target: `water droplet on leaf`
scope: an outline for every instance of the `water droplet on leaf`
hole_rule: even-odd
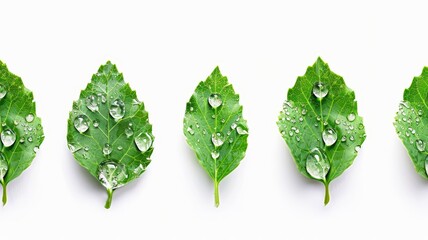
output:
[[[86,132],[89,128],[89,118],[85,115],[78,115],[74,120],[74,126],[76,130],[80,133],[82,133]]]
[[[98,100],[96,96],[94,95],[89,95],[86,99],[86,106],[89,110],[93,112],[98,111],[99,107],[98,109]]]
[[[217,108],[222,105],[222,99],[220,94],[218,94],[214,93],[209,96],[208,101],[211,107],[213,108]]]
[[[105,188],[110,189],[115,189],[124,185],[128,177],[128,175],[126,171],[126,168],[121,164],[114,161],[106,161],[101,163],[98,167],[98,179]]]
[[[322,133],[322,138],[326,146],[331,146],[336,143],[337,139],[337,134],[335,130],[331,128],[326,128]]]
[[[215,147],[219,147],[223,145],[224,141],[224,137],[223,133],[219,132],[215,133],[213,133],[212,136],[212,143],[213,143]]]
[[[153,141],[152,137],[147,133],[142,133],[136,137],[134,141],[138,149],[143,153],[147,151],[147,150],[151,148]]]
[[[6,174],[8,170],[8,163],[3,153],[1,151],[0,154],[0,179],[3,183],[4,177]]]
[[[415,143],[417,150],[421,152],[425,151],[425,147],[426,145],[424,141],[419,139],[415,141]]]
[[[325,178],[330,168],[330,164],[325,153],[321,149],[315,148],[309,153],[309,154],[306,160],[306,169],[309,174],[314,178],[320,180],[325,180]]]
[[[28,123],[30,123],[34,121],[34,115],[30,113],[31,114],[28,114],[25,118]]]
[[[354,121],[356,117],[354,113],[350,113],[347,117],[348,121],[353,122]]]
[[[316,82],[313,87],[312,92],[315,97],[321,100],[322,99],[327,95],[329,91],[327,86],[328,85],[322,82]]]
[[[125,105],[123,101],[119,99],[115,99],[111,104],[109,110],[110,115],[116,120],[118,120],[124,117],[125,113]]]
[[[1,133],[1,140],[3,144],[5,147],[9,147],[13,145],[15,143],[16,139],[16,135],[14,131],[12,129],[6,128]]]
[[[103,148],[103,150],[102,150],[104,155],[108,155],[111,154],[113,149],[112,148],[110,145],[111,144],[106,143]]]

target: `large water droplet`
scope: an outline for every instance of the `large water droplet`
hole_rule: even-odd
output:
[[[89,128],[89,118],[85,115],[78,115],[74,120],[74,126],[77,131],[79,131],[79,133],[83,133],[87,131]]]
[[[147,150],[151,148],[153,141],[153,140],[150,134],[146,133],[142,133],[136,137],[134,141],[138,149],[143,153],[147,151]]]
[[[1,140],[3,144],[5,147],[9,147],[13,145],[15,143],[16,139],[16,135],[14,131],[8,128],[5,128],[1,133]]]
[[[25,117],[26,121],[30,123],[33,122],[34,118],[34,115],[30,113],[31,114],[29,114]]]
[[[104,155],[108,155],[111,154],[113,149],[110,144],[106,143],[103,148],[103,150],[102,150]]]
[[[322,133],[322,138],[326,146],[331,146],[336,143],[337,139],[337,134],[335,130],[329,127],[329,128],[324,129],[324,131]]]
[[[1,151],[0,154],[0,181],[2,181],[3,183],[4,177],[5,176],[7,171],[8,171],[8,163],[3,153]]]
[[[110,115],[116,120],[118,120],[124,117],[125,113],[125,105],[123,101],[119,99],[116,99],[111,103],[109,111]]]
[[[316,148],[314,148],[309,154],[306,161],[306,169],[309,174],[314,178],[320,180],[325,180],[325,178],[330,168],[330,164],[325,153],[320,149]]]
[[[243,126],[238,126],[236,129],[237,133],[240,135],[244,135],[248,134],[248,133],[247,129]],[[298,133],[297,131],[296,133]]]
[[[212,136],[212,143],[213,143],[215,147],[219,147],[223,145],[224,141],[224,134],[220,132],[216,132],[218,133],[213,133]]]
[[[353,122],[354,121],[356,117],[354,113],[350,113],[347,117],[347,119],[351,122]]]
[[[98,111],[99,107],[98,109],[98,100],[97,96],[93,95],[89,95],[86,99],[86,107],[93,112]]]
[[[322,82],[316,82],[313,87],[312,92],[316,98],[321,99],[323,99],[328,93],[329,92],[327,84],[326,84]]]
[[[6,96],[7,92],[6,87],[4,85],[0,84],[0,100],[4,98]]]
[[[115,189],[124,185],[128,177],[128,175],[126,171],[126,168],[121,164],[114,161],[106,161],[101,163],[98,167],[98,178],[101,183],[105,188],[110,189]]]
[[[209,96],[208,101],[211,107],[216,108],[222,105],[222,99],[220,94],[218,94],[214,93]]]
[[[421,152],[425,151],[425,147],[426,145],[424,141],[419,139],[415,141],[415,143],[417,150]]]

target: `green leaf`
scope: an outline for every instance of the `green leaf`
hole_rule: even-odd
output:
[[[402,141],[413,163],[418,174],[422,176],[423,178],[428,179],[427,171],[428,159],[428,152],[426,144],[428,140],[428,128],[426,127],[428,123],[428,104],[427,100],[428,94],[428,68],[424,67],[421,75],[414,78],[410,87],[404,91],[403,101],[399,104],[399,110],[396,115],[394,124],[398,135]]]
[[[229,84],[227,78],[221,74],[218,66],[205,81],[198,84],[186,107],[183,129],[187,142],[194,151],[199,162],[214,182],[215,204],[218,208],[219,202],[218,184],[224,178],[236,168],[244,157],[247,146],[248,129],[246,121],[242,116],[242,107],[239,103],[239,95],[236,94],[231,84]]]
[[[25,87],[21,78],[8,71],[7,65],[0,61],[0,130],[1,134],[0,149],[0,182],[3,188],[3,205],[7,202],[6,188],[8,184],[30,166],[40,146],[44,139],[43,129],[41,123],[41,119],[36,116],[36,110],[32,92]]]
[[[314,65],[308,68],[304,76],[298,78],[293,88],[289,89],[287,98],[280,113],[277,124],[281,133],[289,148],[297,166],[302,175],[321,182],[325,185],[325,204],[329,203],[329,183],[343,173],[352,163],[366,137],[362,118],[358,115],[354,92],[346,86],[342,77],[333,73],[329,68],[319,57]]]
[[[139,177],[146,169],[150,162],[150,157],[153,151],[153,142],[152,127],[148,120],[148,114],[145,110],[144,104],[137,99],[136,92],[131,89],[129,85],[124,82],[123,76],[114,65],[107,61],[106,65],[101,66],[88,85],[85,90],[81,91],[79,100],[75,101],[69,117],[67,138],[69,148],[80,165],[89,171],[107,190],[108,197],[105,207],[109,209],[114,190]]]

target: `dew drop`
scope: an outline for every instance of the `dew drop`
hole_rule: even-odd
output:
[[[32,141],[33,143],[33,138],[31,136],[27,138],[27,141],[31,143]]]
[[[82,133],[86,132],[89,128],[89,118],[85,115],[78,115],[74,120],[74,126],[76,130],[80,133]]]
[[[350,113],[347,117],[348,121],[353,122],[354,121],[356,117],[354,113]]]
[[[130,138],[134,133],[133,128],[132,130],[132,125],[128,126],[125,130],[125,135],[128,137],[126,138]]]
[[[12,129],[6,128],[1,133],[1,140],[3,144],[5,147],[9,147],[13,145],[15,143],[16,139],[16,135],[14,131]]]
[[[126,171],[126,168],[121,164],[114,161],[108,160],[110,161],[105,161],[100,164],[97,171],[98,173],[98,179],[103,186],[108,189],[115,189],[120,187],[124,185],[128,177],[128,175]]]
[[[314,148],[309,154],[306,160],[306,169],[309,174],[314,178],[320,180],[325,180],[325,178],[330,168],[330,164],[325,153],[320,149],[316,148]]]
[[[219,132],[215,133],[213,133],[212,136],[212,143],[213,143],[215,147],[219,147],[223,145],[224,141],[224,137],[223,133]]]
[[[125,105],[123,101],[119,99],[115,99],[111,104],[109,110],[110,115],[116,120],[118,120],[124,117],[125,113]]]
[[[123,147],[122,146],[118,146],[117,148],[119,151],[123,150]]]
[[[89,95],[86,99],[86,106],[90,111],[94,112],[98,111],[99,107],[98,109],[98,100],[96,96],[94,95]]]
[[[8,163],[3,153],[1,151],[0,154],[0,179],[2,183],[4,179],[4,177],[6,174],[8,170]]]
[[[111,144],[106,143],[103,148],[102,150],[104,155],[109,155],[111,154],[113,149],[112,148],[110,145]]]
[[[327,86],[328,85],[322,82],[316,82],[313,87],[312,92],[315,97],[321,100],[322,99],[327,95],[329,91]]]
[[[424,141],[420,139],[419,139],[415,141],[415,143],[417,150],[421,152],[425,151],[425,147],[426,145]]]
[[[100,124],[99,120],[95,120],[93,121],[93,125],[96,129],[97,128],[99,127],[99,122]]]
[[[425,159],[425,171],[427,175],[428,173],[428,155]]]
[[[151,148],[153,141],[153,140],[152,136],[148,133],[140,133],[134,140],[134,141],[138,149],[143,153],[144,153],[149,149]]]
[[[231,129],[233,130],[236,129],[237,125],[234,121],[231,125]]]
[[[238,126],[236,129],[237,133],[240,135],[244,135],[248,134],[248,130],[243,126]],[[298,129],[294,131],[296,131],[296,133],[298,133]]]
[[[6,87],[4,85],[0,84],[0,100],[4,98],[6,96],[7,92]]]
[[[25,118],[28,123],[30,123],[34,121],[34,115],[30,113],[31,114],[28,114]]]
[[[195,135],[193,134],[195,133],[192,127],[192,125],[191,125],[187,128],[187,132],[191,135]]]
[[[354,150],[356,150],[354,151],[358,153],[360,151],[361,147],[362,146],[356,145],[358,146],[355,146]]]
[[[33,149],[33,150],[36,154],[39,150],[39,147],[37,146],[36,145]]]
[[[215,151],[211,152],[211,156],[215,161],[219,156],[220,155],[218,151]]]
[[[322,133],[322,138],[326,146],[331,146],[336,143],[337,139],[337,134],[335,130],[331,128],[326,128]]]
[[[208,101],[211,107],[215,109],[216,108],[217,108],[222,105],[222,99],[220,94],[219,94],[213,93],[215,94],[212,94],[208,97]]]

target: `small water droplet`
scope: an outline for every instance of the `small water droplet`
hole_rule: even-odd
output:
[[[0,180],[3,182],[4,177],[6,174],[8,170],[8,163],[3,153],[1,151],[0,154]]]
[[[237,125],[234,121],[231,125],[231,129],[233,130],[236,129]]]
[[[229,138],[229,143],[233,143],[233,138]]]
[[[143,172],[144,172],[145,168],[142,164],[138,164],[140,165],[133,170],[134,174],[139,175]]]
[[[152,136],[148,133],[140,133],[134,140],[134,141],[138,149],[143,153],[144,153],[151,148],[153,141],[153,140]]]
[[[105,95],[101,93],[99,93],[97,94],[98,100],[98,102],[100,102],[104,104],[105,104],[107,100]]]
[[[356,145],[354,149],[356,150],[354,151],[358,153],[360,151],[361,147],[362,146],[357,145],[357,147]]]
[[[195,135],[193,134],[195,133],[192,127],[192,125],[191,125],[187,128],[187,132],[191,135]]]
[[[337,134],[335,130],[329,127],[329,128],[324,129],[324,131],[322,133],[322,138],[326,146],[331,146],[336,143],[337,139]]]
[[[341,123],[339,119],[336,119],[335,122],[338,126],[340,123]]]
[[[355,138],[352,134],[349,138],[350,141],[354,141],[355,139]]]
[[[100,127],[99,126],[99,120],[94,120],[93,122],[93,126],[96,128]]]
[[[354,121],[356,117],[354,113],[350,113],[347,117],[348,121],[353,122]]]
[[[219,147],[223,145],[224,141],[224,137],[223,133],[219,132],[215,133],[213,133],[212,136],[212,143],[213,143],[215,147]]]
[[[28,114],[25,118],[28,123],[30,123],[34,121],[34,115],[30,113],[31,114]]]
[[[15,143],[16,139],[16,135],[14,131],[12,129],[6,128],[1,133],[1,140],[3,144],[5,147],[9,147],[13,145]]]
[[[211,152],[211,156],[215,161],[219,156],[220,155],[218,151],[215,151]]]
[[[39,150],[39,147],[37,146],[36,145],[33,149],[33,150],[36,154]]]
[[[98,109],[98,100],[96,96],[94,95],[89,95],[88,97],[87,95],[86,102],[86,106],[90,111],[94,112],[98,111],[99,107]]]
[[[89,118],[85,115],[78,115],[74,120],[74,126],[76,130],[80,133],[82,133],[86,132],[89,128]]]
[[[24,143],[25,142],[25,138],[23,137],[21,137],[19,141],[20,143]]]
[[[121,164],[114,161],[108,160],[110,161],[105,161],[100,164],[97,171],[98,173],[98,179],[105,188],[110,189],[115,189],[124,185],[128,177],[128,175],[126,171],[126,168]]]
[[[341,141],[344,142],[347,140],[346,136],[342,136]]]
[[[118,120],[124,117],[125,113],[125,105],[123,101],[119,99],[115,99],[111,104],[109,110],[110,115],[116,120]]]
[[[195,111],[194,110],[193,106],[192,108],[191,106],[189,110],[191,111],[189,112],[191,112]]]
[[[128,139],[129,138],[134,134],[133,128],[132,130],[132,125],[128,126],[125,130],[125,133]]]
[[[322,82],[316,82],[313,87],[312,92],[315,97],[321,100],[322,99],[327,95],[329,91],[328,88],[327,84],[326,84]]]
[[[1,100],[6,96],[7,92],[6,87],[4,85],[0,84],[0,100]]]
[[[103,148],[103,150],[102,150],[104,155],[109,155],[111,154],[113,149],[112,148],[110,145],[111,144],[106,143]]]
[[[122,146],[118,146],[117,148],[119,151],[123,150],[123,147]]]
[[[33,138],[31,136],[27,138],[27,141],[31,143],[32,141],[33,143]]]
[[[325,178],[330,168],[330,164],[326,155],[323,150],[317,148],[313,148],[307,157],[306,162],[306,169],[310,176],[311,176],[316,179],[321,180],[325,180]]]
[[[213,93],[215,94],[211,94],[208,98],[208,101],[211,107],[213,108],[217,108],[222,105],[222,99],[220,94]]]
[[[415,141],[415,143],[417,150],[421,152],[425,151],[425,147],[426,145],[424,141],[420,139],[419,139]]]

